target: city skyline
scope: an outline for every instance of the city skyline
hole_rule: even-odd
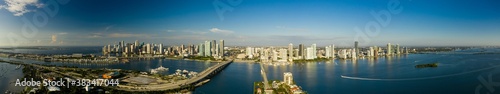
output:
[[[189,2],[191,1],[163,1],[135,2],[131,0],[118,2],[105,0],[101,1],[83,1],[71,0],[65,4],[58,2],[59,10],[54,16],[48,16],[46,25],[35,27],[39,31],[31,36],[27,36],[22,33],[24,23],[23,18],[31,22],[36,12],[43,12],[47,13],[41,5],[50,6],[49,0],[33,0],[29,2],[21,2],[27,4],[18,10],[15,6],[20,6],[7,3],[19,0],[6,0],[0,3],[0,25],[2,36],[0,42],[2,46],[11,46],[16,42],[10,42],[11,33],[27,40],[20,42],[18,46],[101,46],[122,41],[132,42],[138,40],[167,45],[197,44],[206,40],[225,40],[227,46],[286,46],[290,43],[307,45],[316,44],[321,47],[333,44],[339,47],[352,47],[353,41],[359,41],[359,47],[378,46],[383,46],[389,43],[396,43],[407,46],[500,46],[499,38],[494,35],[500,35],[500,14],[498,1],[487,0],[479,1],[450,1],[400,0],[396,3],[390,0],[384,1],[369,1],[365,0],[343,1],[255,1],[229,2],[216,0]],[[381,27],[379,33],[373,34],[365,30],[365,25],[372,21],[377,22],[377,17],[370,12],[380,13],[391,5],[396,5],[395,9],[401,9],[400,13],[390,13],[390,20],[381,17],[389,22]],[[234,10],[221,13],[217,13],[217,5],[229,5],[229,8]],[[357,32],[354,28],[359,28],[362,33]],[[358,38],[364,35],[368,37]]]

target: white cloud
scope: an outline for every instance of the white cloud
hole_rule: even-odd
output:
[[[217,28],[213,28],[209,30],[211,31],[209,32],[218,33],[224,34],[228,34],[235,33],[233,31],[229,30],[224,30]]]
[[[39,0],[5,0],[5,3],[8,5],[2,5],[1,4],[0,9],[4,8],[8,10],[8,11],[13,13],[14,16],[21,16],[26,13],[35,11],[27,8],[29,7],[27,6],[35,6],[37,8],[42,8],[44,4],[40,3]]]

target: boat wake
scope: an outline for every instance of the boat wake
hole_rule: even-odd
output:
[[[438,76],[425,77],[415,78],[408,78],[394,79],[372,78],[357,77],[347,76],[341,75],[341,77],[347,79],[360,80],[364,80],[381,81],[403,81],[420,80],[433,79],[447,77],[461,75],[475,72],[491,69],[498,67],[500,67],[500,65],[495,65],[497,66],[493,66],[485,68],[474,70],[466,72],[459,73],[453,74],[444,75]]]

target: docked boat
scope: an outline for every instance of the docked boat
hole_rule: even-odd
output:
[[[18,69],[22,66],[20,65],[19,65],[15,68]]]
[[[159,67],[154,69],[152,69],[149,71],[153,74],[157,74],[156,73],[164,71],[168,71],[168,68],[166,68],[162,66]]]

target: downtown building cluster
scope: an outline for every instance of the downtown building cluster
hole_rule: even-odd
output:
[[[312,45],[305,48],[303,44],[299,44],[298,47],[294,47],[292,43],[289,44],[288,47],[247,47],[245,54],[241,54],[236,57],[239,58],[258,59],[262,62],[281,62],[297,60],[312,60],[320,58],[324,58],[329,59],[333,58],[346,59],[356,59],[360,57],[370,57],[387,56],[403,54],[408,54],[408,47],[400,48],[399,44],[393,45],[389,42],[385,48],[381,47],[374,46],[370,47],[362,48],[359,47],[359,43],[356,41],[353,48],[346,48],[336,49],[334,44],[325,46],[324,48],[318,48],[316,44],[312,44]]]
[[[210,41],[205,41],[205,43],[201,43],[200,45],[188,45],[170,46],[165,48],[163,44],[141,43],[137,40],[133,43],[125,43],[124,41],[118,42],[118,44],[111,45],[107,45],[102,48],[102,51],[104,55],[112,55],[114,54],[118,56],[131,57],[139,56],[140,57],[154,56],[158,57],[165,56],[179,56],[183,57],[194,56],[200,56],[209,57],[222,58],[224,55],[224,40],[220,40],[220,44],[216,44],[216,40]]]
[[[312,44],[312,45],[306,48],[303,44],[299,44],[299,46],[294,48],[293,44],[291,43],[286,47],[255,47],[257,48],[251,47],[247,47],[246,50],[245,54],[241,54],[236,57],[239,58],[257,58],[262,62],[284,62],[296,60],[311,60],[319,58],[334,58],[335,56],[335,47],[333,44],[328,46],[326,46],[326,48],[322,50],[318,50],[316,44]]]

